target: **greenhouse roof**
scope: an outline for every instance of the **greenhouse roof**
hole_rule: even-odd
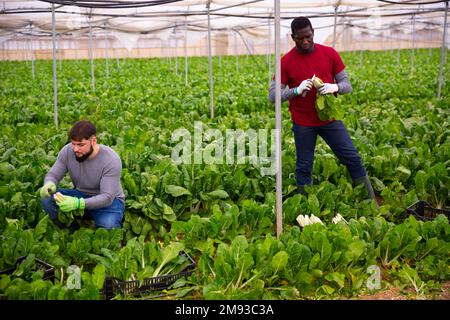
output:
[[[148,35],[163,39],[179,34],[181,38],[185,31],[202,33],[208,31],[208,9],[210,16],[210,27],[212,32],[235,32],[244,31],[250,33],[254,37],[267,37],[267,27],[274,20],[274,0],[188,0],[178,1],[172,0],[130,1],[3,1],[0,16],[0,40],[19,34],[38,36],[50,36],[52,29],[52,4],[55,8],[55,29],[57,33],[77,37],[88,31],[90,22],[93,34],[102,34],[105,30]],[[282,0],[280,6],[281,29],[289,33],[290,21],[295,17],[301,15],[311,17],[315,28],[328,28],[331,33],[336,17],[336,23],[358,28],[383,30],[395,27],[411,30],[410,26],[413,16],[419,28],[443,28],[445,1],[403,0],[394,1],[382,0],[321,0],[317,1],[307,0],[300,1],[290,0]]]

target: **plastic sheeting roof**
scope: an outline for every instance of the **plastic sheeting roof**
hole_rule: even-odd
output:
[[[51,2],[55,2],[56,33],[77,36],[87,32],[91,23],[93,34],[102,33],[105,28],[112,32],[144,34],[163,39],[179,34],[182,38],[186,27],[189,32],[206,33],[208,26],[207,21],[208,5],[210,10],[212,32],[225,32],[242,31],[253,37],[267,38],[269,21],[273,24],[274,0],[200,0],[106,1],[13,1],[0,3],[0,42],[16,33],[37,36],[50,36],[52,28]],[[394,27],[398,29],[403,27],[409,30],[413,14],[418,26],[443,28],[445,1],[433,0],[316,0],[280,0],[280,8],[282,33],[289,33],[290,22],[294,17],[302,15],[310,17],[315,29],[328,28],[331,33],[336,13],[338,24],[365,29],[385,30]]]

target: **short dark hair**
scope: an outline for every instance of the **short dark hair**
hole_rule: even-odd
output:
[[[90,122],[87,120],[83,120],[76,122],[69,131],[68,135],[70,140],[80,141],[84,139],[89,139],[91,136],[96,134],[96,129],[94,125]]]
[[[313,29],[312,25],[310,21],[307,17],[296,17],[298,18],[294,18],[294,19],[291,23],[291,30],[293,35],[297,30],[305,28],[309,26],[313,31]]]

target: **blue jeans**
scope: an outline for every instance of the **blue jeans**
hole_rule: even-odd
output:
[[[85,209],[85,213],[84,217],[95,221],[96,228],[103,228],[107,229],[120,228],[122,227],[122,221],[124,213],[124,203],[122,200],[115,198],[111,205],[102,208],[89,210]],[[45,212],[47,212],[54,223],[57,221],[57,216],[59,212],[59,208],[52,196],[50,197],[41,199],[41,204]],[[86,198],[92,197],[76,189],[57,189],[57,191],[64,195]]]
[[[317,135],[320,135],[329,146],[337,157],[347,168],[353,180],[365,176],[367,174],[358,152],[354,146],[352,141],[342,121],[334,121],[322,126],[316,126],[310,127],[293,124],[293,130],[296,149],[296,178],[297,186],[312,185],[312,171]]]

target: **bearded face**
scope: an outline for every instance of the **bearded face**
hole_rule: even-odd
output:
[[[72,147],[72,149],[75,155],[75,157],[78,162],[82,162],[86,160],[92,154],[94,150],[93,143],[93,139],[91,138],[89,139],[83,139],[80,141],[73,140],[71,141]]]

